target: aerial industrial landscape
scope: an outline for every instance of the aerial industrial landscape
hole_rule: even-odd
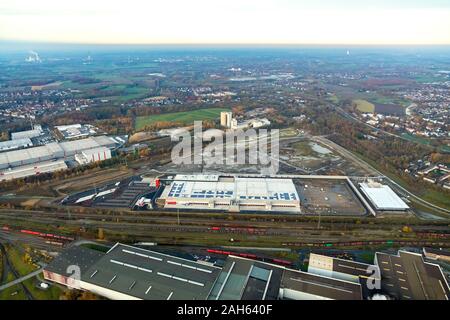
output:
[[[185,58],[180,51],[165,52],[141,50],[133,60],[122,60],[126,52],[112,56],[90,53],[90,63],[85,65],[83,55],[55,61],[42,55],[40,62],[20,59],[21,55],[6,56],[1,62],[10,72],[3,76],[2,93],[15,99],[3,99],[0,151],[2,268],[1,298],[12,299],[275,300],[279,299],[398,300],[448,299],[449,289],[449,190],[448,120],[433,125],[448,134],[425,137],[418,133],[407,136],[364,119],[391,119],[391,111],[359,110],[361,97],[368,101],[389,100],[401,123],[427,121],[417,111],[422,104],[417,99],[399,100],[396,93],[406,89],[389,89],[383,80],[395,79],[409,90],[422,88],[423,77],[431,78],[425,85],[445,86],[447,74],[433,71],[426,63],[415,67],[420,74],[403,77],[370,69],[364,77],[360,65],[342,63],[349,57],[338,49],[303,49],[303,54],[284,49],[266,53],[259,63],[283,60],[262,70],[246,57],[252,49],[240,49],[230,57],[203,49]],[[195,150],[175,159],[173,151],[183,134],[200,141],[200,161]],[[339,73],[325,77],[322,65],[295,65],[295,60],[322,59],[339,64]],[[277,170],[271,172],[253,153],[260,155],[263,141],[268,145],[271,161],[277,157]],[[29,108],[39,102],[51,106],[51,112],[35,113]],[[17,78],[21,70],[38,71],[29,79]],[[70,266],[79,266],[81,278],[74,280]],[[208,145],[221,140],[225,144],[208,153]],[[196,76],[178,71],[187,66],[198,71]],[[363,63],[367,48],[353,54]],[[389,148],[389,155],[380,159],[377,152]],[[203,121],[199,137],[193,122]],[[386,49],[377,53],[380,58],[392,54]],[[443,111],[448,109],[448,102],[439,100]],[[141,94],[126,94],[140,86]],[[370,92],[360,90],[373,81]],[[413,67],[408,62],[396,72]],[[249,79],[242,74],[262,74]],[[409,103],[418,105],[406,113]],[[55,67],[69,71],[55,73]],[[272,140],[276,129],[278,140]]]
[[[450,300],[450,49],[449,45],[283,44],[162,44],[157,42],[121,44],[74,41],[27,41],[3,36],[0,29],[0,300],[101,300],[214,301],[257,301],[261,309],[245,309],[239,315],[270,314],[268,302],[294,300]],[[177,313],[208,317],[212,309],[189,309],[187,304]]]

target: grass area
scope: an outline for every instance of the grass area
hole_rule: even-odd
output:
[[[340,99],[339,98],[336,94],[333,94],[329,96],[329,99],[331,102],[336,104],[339,103]]]
[[[37,277],[33,277],[22,282],[24,286],[28,289],[33,297],[38,300],[58,300],[63,291],[62,289],[55,285],[51,284],[49,288],[45,290],[38,287],[40,281]],[[23,253],[13,247],[8,246],[6,249],[8,256],[13,268],[22,276],[34,271],[36,267],[23,261]],[[4,299],[11,300],[25,300],[26,297],[21,286],[20,285],[16,285],[1,292],[0,293],[0,300]],[[6,283],[14,280],[13,274],[9,273]],[[17,294],[13,295],[12,294],[17,291]]]
[[[313,141],[302,141],[295,143],[291,146],[295,149],[297,155],[308,157],[322,158],[326,157],[335,156],[335,155],[332,150],[321,144],[317,143]]]
[[[34,299],[39,300],[59,300],[59,298],[64,291],[59,287],[57,285],[51,284],[49,288],[45,290],[37,287],[40,282],[36,277],[25,280],[22,282],[25,286],[30,292]],[[0,292],[0,300],[26,300],[25,293],[20,285],[15,285]],[[14,280],[14,277],[12,273],[8,273],[8,277],[6,282],[10,282]]]
[[[409,206],[413,208],[433,215],[436,216],[443,218],[450,218],[450,216],[436,209],[426,207],[415,199],[414,198],[410,198],[410,203],[408,203]]]
[[[143,129],[146,125],[150,125],[154,123],[159,121],[170,122],[179,122],[187,124],[190,124],[195,121],[204,120],[219,119],[221,111],[229,111],[229,109],[223,108],[205,108],[207,109],[202,109],[184,112],[169,113],[163,114],[154,115],[137,117],[135,124],[135,129],[139,130]]]
[[[140,87],[127,87],[124,91],[124,93],[119,95],[120,96],[111,97],[112,99],[116,99],[122,102],[135,99],[143,98],[149,93],[149,89],[148,88]]]
[[[375,252],[373,251],[367,251],[359,253],[358,254],[357,256],[361,262],[369,264],[373,264],[375,255]]]
[[[432,146],[431,140],[426,138],[417,136],[407,133],[403,133],[402,136],[404,138],[412,142],[413,142],[425,145]],[[450,154],[450,147],[446,145],[444,145],[435,148],[439,149],[444,152],[449,152]]]
[[[36,267],[27,263],[26,264],[23,260],[23,254],[21,253],[16,249],[12,247],[8,247],[6,248],[9,259],[13,266],[16,271],[22,276],[26,275],[36,270]]]
[[[311,146],[309,141],[303,141],[293,144],[292,146],[295,150],[297,155],[308,156],[314,156],[315,154],[315,153]]]
[[[407,133],[403,133],[402,136],[403,137],[408,140],[413,142],[422,144],[427,145],[431,145],[431,141],[429,139],[422,137],[417,136]]]
[[[98,244],[88,243],[84,243],[86,244],[81,244],[81,247],[83,247],[94,250],[99,251],[105,253],[110,249],[110,247]]]
[[[54,284],[50,284],[49,288],[44,290],[37,287],[39,285],[40,281],[35,277],[35,278],[28,279],[22,283],[27,287],[27,288],[35,299],[38,300],[59,300],[59,298],[64,291],[61,288]]]
[[[2,278],[1,280],[3,273],[3,254],[0,250],[0,284],[2,284]]]
[[[292,251],[288,252],[286,251],[282,251],[276,252],[278,251],[274,251],[272,252],[268,252],[269,255],[282,259],[288,260],[294,262],[298,262],[299,258],[299,253],[296,251]]]
[[[19,285],[15,285],[4,290],[0,291],[0,300],[26,300],[26,298],[25,294],[22,289]],[[14,280],[14,277],[12,273],[8,273],[7,280],[6,278],[5,284]]]
[[[298,130],[293,128],[285,128],[280,130],[280,136],[281,138],[288,137],[294,137],[298,135]]]
[[[38,91],[53,87],[57,87],[64,83],[60,81],[56,81],[58,82],[54,82],[44,85],[37,85],[31,86],[31,90],[34,91]]]
[[[351,102],[356,106],[357,110],[358,110],[362,112],[373,113],[375,110],[375,105],[365,100],[361,99],[356,99]]]
[[[436,82],[445,81],[446,79],[444,74],[438,74],[440,75],[432,74],[426,74],[424,75],[416,76],[415,79],[417,82],[422,83]]]
[[[76,95],[82,97],[90,96],[94,95],[99,98],[117,102],[124,102],[130,100],[146,97],[149,93],[149,88],[135,84],[131,81],[126,79],[121,79],[120,77],[113,75],[108,76],[112,79],[107,79],[108,75],[103,79],[91,79],[95,82],[85,83],[80,83],[72,81],[66,81],[62,83],[62,87],[66,89],[68,88],[82,91]],[[102,81],[104,80],[109,80],[106,82]],[[113,79],[113,82],[109,81]]]
[[[450,196],[449,198],[446,194],[433,190],[427,190],[423,195],[422,197],[423,199],[433,203],[437,203],[441,204],[444,208],[450,209]]]

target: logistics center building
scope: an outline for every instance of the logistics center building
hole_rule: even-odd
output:
[[[377,211],[405,211],[409,209],[409,207],[389,186],[374,182],[370,182],[366,183],[359,183],[362,192],[369,200]]]
[[[73,288],[89,291],[109,299],[158,300],[272,300],[280,299],[299,300],[350,300],[373,299],[381,295],[386,299],[413,300],[448,300],[450,290],[446,279],[439,265],[426,262],[420,254],[402,251],[395,255],[376,252],[374,264],[367,264],[315,254],[311,254],[308,272],[297,270],[258,260],[228,255],[224,261],[209,262],[184,258],[179,256],[118,243],[106,253],[79,246],[72,246],[61,252],[43,271],[45,279]],[[80,279],[72,278],[74,265],[79,269]],[[380,285],[372,287],[368,286],[369,281]]]
[[[245,211],[263,211],[300,212],[300,199],[292,179],[276,178],[254,178],[230,176],[208,175],[176,175],[170,184],[166,186],[160,198],[163,202],[164,208],[185,209],[199,209],[222,210],[234,212]]]
[[[64,158],[72,156],[85,150],[102,147],[111,148],[115,147],[118,143],[114,138],[105,136],[97,136],[79,140],[57,143],[57,142],[50,143],[45,145],[21,150],[17,150],[0,153],[0,170],[12,167],[17,167],[51,160]]]

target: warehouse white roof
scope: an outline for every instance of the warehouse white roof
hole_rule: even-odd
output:
[[[100,153],[109,152],[110,150],[109,148],[103,147],[97,147],[99,148],[94,148],[82,151],[82,154],[86,156],[91,156],[92,154],[96,154]]]
[[[52,172],[61,170],[65,170],[68,168],[66,164],[62,159],[58,161],[48,161],[17,167],[13,169],[8,169],[0,172],[0,180],[8,180],[27,177],[41,173]]]
[[[174,180],[178,180],[197,181],[217,181],[219,180],[219,176],[217,175],[209,175],[203,174],[195,175],[177,174]]]
[[[405,210],[409,208],[409,207],[389,186],[378,183],[372,182],[367,183],[361,183],[359,184],[363,193],[364,193],[375,207],[380,210]]]
[[[94,137],[90,137],[85,139],[63,142],[59,144],[63,150],[67,153],[75,153],[79,152],[83,150],[91,149],[101,147],[101,146],[110,147],[114,145],[115,141],[110,138],[106,136],[98,136]]]
[[[25,138],[21,139],[11,140],[0,142],[0,151],[3,150],[7,150],[15,148],[25,147],[28,146],[32,146],[32,141],[29,139],[31,138]]]
[[[31,138],[39,136],[42,134],[42,130],[40,129],[32,129],[34,130],[21,131],[17,132],[13,132],[11,135],[12,140],[16,140],[24,138]]]
[[[240,200],[266,200],[289,201],[298,201],[299,199],[295,186],[291,179],[257,178],[237,178],[229,180],[205,181],[203,175],[199,175],[199,180],[194,180],[193,176],[188,180],[177,180],[178,174],[175,180],[164,192],[162,197],[181,198],[195,198],[199,199],[216,198],[224,198]]]
[[[90,138],[87,139],[91,139],[95,141],[99,146],[103,146],[110,147],[114,146],[117,142],[113,137],[103,136],[94,136]]]
[[[64,142],[60,143],[61,148],[67,153],[75,153],[75,152],[87,149],[95,148],[99,146],[97,142],[90,138],[86,138],[88,139],[77,140]]]
[[[42,161],[42,158],[56,158],[63,157],[65,152],[65,156],[73,155],[84,150],[102,147],[112,147],[116,144],[114,140],[106,136],[99,136],[97,137],[92,137],[80,140],[57,143],[52,143],[42,146],[19,150],[5,152],[0,154],[0,167],[20,165],[20,161],[26,161],[30,163]]]
[[[0,153],[0,166],[1,164],[5,165],[3,164],[7,164],[9,163],[7,153]]]
[[[60,131],[62,131],[75,128],[81,128],[82,125],[80,124],[73,124],[69,125],[65,125],[57,126],[55,127]]]

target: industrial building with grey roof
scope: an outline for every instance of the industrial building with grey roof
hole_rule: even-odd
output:
[[[34,146],[30,138],[24,138],[22,139],[4,141],[0,142],[0,152],[10,151],[12,150],[26,148]]]
[[[420,254],[402,251],[395,255],[376,253],[376,257],[373,265],[314,254],[310,258],[310,267],[307,272],[257,260],[229,255],[221,267],[209,262],[189,260],[176,256],[128,245],[117,243],[105,254],[91,249],[76,247],[69,248],[54,259],[44,270],[45,279],[91,292],[110,299],[159,300],[271,300],[279,299],[300,300],[356,300],[371,299],[376,295],[384,295],[390,299],[415,299],[448,300],[449,286],[439,266],[424,261]],[[71,274],[75,266],[80,270],[80,278],[78,282],[71,281]],[[373,276],[380,286],[368,289],[368,276]],[[371,270],[376,272],[367,273]]]
[[[72,156],[84,150],[101,147],[106,147],[111,148],[117,146],[117,141],[110,137],[104,136],[97,136],[95,137],[91,137],[84,139],[58,143],[54,142],[41,146],[31,148],[0,153],[0,170],[11,167],[16,167],[40,162]]]
[[[423,256],[420,254],[399,250],[398,255],[391,255],[384,253],[377,252],[375,256],[375,261],[380,268],[382,290],[394,298],[402,300],[449,300],[450,294],[450,289],[447,280],[442,271],[439,265],[424,261]]]
[[[362,299],[361,284],[291,269],[282,266],[235,256],[228,256],[222,269],[210,263],[199,262],[136,247],[117,243],[105,254],[87,253],[85,249],[70,248],[68,253],[64,253],[47,266],[44,271],[44,277],[49,280],[74,287],[70,280],[70,266],[79,265],[81,275],[78,288],[92,292],[110,299],[182,300],[255,300],[298,299]]]
[[[199,299],[206,300],[217,277],[220,272],[220,268],[160,253],[122,244],[115,244],[106,254],[96,257],[92,260],[87,259],[82,260],[80,287],[111,299],[133,299],[166,300],[170,299],[183,300]],[[69,275],[66,271],[68,265],[76,264],[79,259],[79,254],[76,259],[69,259],[66,254],[61,260],[59,257],[46,268],[45,277],[50,280],[59,279],[55,274]],[[88,260],[88,265],[84,262]]]

